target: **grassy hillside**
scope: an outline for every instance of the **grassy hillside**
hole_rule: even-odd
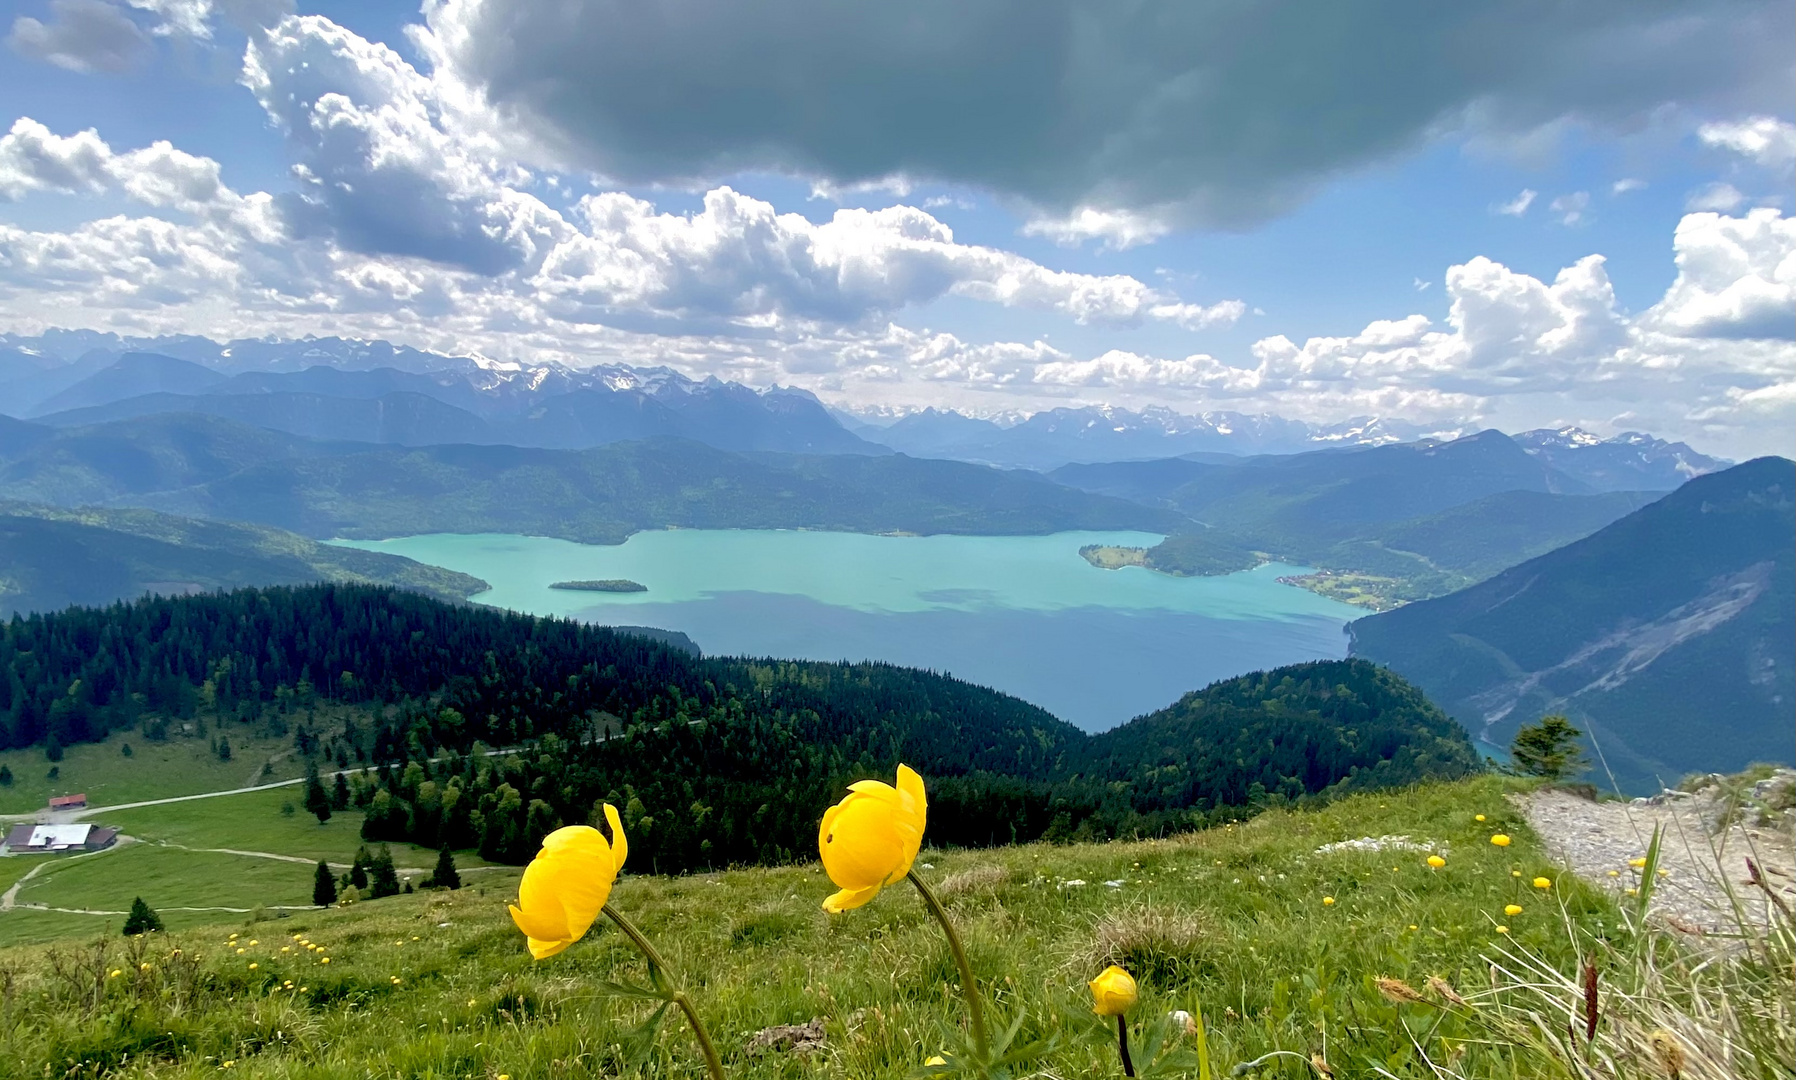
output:
[[[0,501],[0,617],[15,612],[52,611],[73,605],[101,605],[151,592],[171,594],[258,585],[304,584],[329,580],[399,585],[444,599],[459,600],[486,589],[486,583],[470,575],[423,564],[404,557],[325,545],[299,535],[264,526],[197,520],[142,510],[69,509]]]
[[[1023,1013],[1026,1036],[1054,1036],[1058,1045],[1026,1068],[1048,1076],[1117,1076],[1114,1039],[1092,1016],[1085,982],[1109,961],[1137,976],[1143,998],[1131,1017],[1140,1029],[1173,1009],[1202,1013],[1213,1077],[1278,1050],[1257,1075],[1583,1077],[1658,1076],[1623,1035],[1640,1038],[1631,1004],[1615,997],[1628,979],[1636,937],[1605,895],[1568,877],[1543,854],[1492,778],[1349,798],[1315,813],[1272,812],[1240,824],[1155,842],[924,852],[918,867],[942,892],[1000,1021]],[[649,1010],[599,991],[606,980],[641,983],[647,974],[614,928],[600,928],[564,955],[532,963],[505,911],[516,872],[496,871],[456,893],[423,893],[251,923],[244,915],[150,939],[0,949],[10,979],[0,1052],[21,1074],[181,1079],[224,1072],[304,1080],[343,1076],[477,1076],[519,1080],[626,1072],[622,1043]],[[818,907],[831,888],[815,863],[669,879],[628,874],[612,893],[682,974],[733,1078],[912,1074],[960,1021],[954,974],[937,929],[902,884],[864,909],[826,917]],[[1601,964],[1602,1022],[1591,1067],[1559,1057],[1567,1010],[1576,1008],[1576,965],[1586,955]],[[811,1056],[749,1055],[752,1034],[778,1024],[822,1023],[824,1046]],[[667,1023],[647,1049],[651,1075],[700,1077],[703,1067],[682,1027]],[[1415,848],[1325,847],[1375,837],[1407,836]],[[77,916],[0,912],[65,932]],[[1428,980],[1443,980],[1466,1004],[1454,1004]],[[1425,865],[1426,848],[1445,854],[1445,866]],[[1723,1075],[1697,1060],[1691,1077]]]
[[[1735,771],[1756,760],[1791,761],[1790,718],[1796,687],[1788,657],[1796,650],[1796,569],[1791,554],[1796,531],[1796,466],[1785,458],[1764,458],[1706,475],[1579,542],[1514,567],[1473,588],[1352,623],[1353,654],[1385,664],[1418,684],[1460,721],[1500,744],[1545,712],[1567,712],[1594,732],[1607,764],[1630,790],[1651,790],[1690,771]]]
[[[21,431],[0,447],[0,496],[63,505],[140,506],[198,518],[255,522],[318,538],[378,538],[429,532],[514,532],[614,544],[645,528],[809,528],[864,532],[1036,534],[1083,529],[1173,530],[1187,520],[1175,512],[1067,488],[1031,474],[893,455],[822,456],[726,451],[676,438],[617,443],[582,451],[455,445],[411,449],[313,441],[208,416],[168,414],[65,430],[34,440]]]

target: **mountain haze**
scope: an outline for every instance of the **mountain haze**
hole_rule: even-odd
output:
[[[60,505],[140,506],[190,517],[257,522],[314,537],[378,538],[427,532],[518,532],[595,543],[617,543],[644,528],[805,528],[868,532],[1037,534],[1076,529],[1176,530],[1187,523],[1175,512],[1070,489],[1028,472],[1007,472],[961,462],[920,460],[900,455],[818,455],[735,453],[678,438],[623,442],[577,451],[462,444],[404,448],[312,440],[199,414],[162,414],[60,431],[24,424],[0,425],[0,478],[0,497]]]

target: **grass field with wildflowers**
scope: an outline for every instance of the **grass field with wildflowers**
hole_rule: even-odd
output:
[[[1015,1075],[1120,1076],[1113,1030],[1093,1015],[1087,981],[1113,962],[1138,979],[1137,1047],[1159,1026],[1168,1050],[1193,1043],[1200,1024],[1212,1077],[1257,1060],[1256,1076],[1670,1076],[1652,1033],[1668,1029],[1682,1077],[1784,1075],[1789,1003],[1735,1001],[1749,985],[1773,994],[1790,989],[1787,953],[1744,953],[1649,994],[1634,958],[1651,955],[1657,976],[1680,969],[1676,946],[1635,930],[1627,912],[1550,863],[1506,798],[1506,781],[1488,778],[1357,797],[1311,812],[1271,811],[1243,823],[1165,840],[951,852],[925,848],[916,863],[958,926],[997,1028],[1021,1018],[1017,1043],[1048,1039],[1045,1054],[1014,1069]],[[654,1002],[607,992],[607,984],[642,984],[649,976],[627,939],[603,920],[567,951],[537,963],[507,913],[518,873],[494,870],[455,892],[425,892],[336,908],[125,939],[116,935],[0,950],[0,1057],[26,1076],[200,1077],[228,1072],[279,1078],[456,1077],[520,1080],[611,1075],[703,1076],[705,1068],[686,1031],[671,1019],[646,1043],[631,1041]],[[915,892],[898,883],[863,907],[830,916],[820,906],[835,888],[814,864],[669,878],[624,875],[609,896],[658,946],[715,1037],[726,1074],[740,1077],[907,1076],[954,1041],[963,1015],[953,960]],[[1758,1059],[1716,1062],[1701,1030],[1644,1018],[1680,1003],[1689,1025],[1700,1014],[1766,1041]],[[822,1045],[800,1054],[774,1046],[750,1052],[758,1032],[821,1020]],[[1595,1045],[1584,1039],[1583,963],[1599,967]]]

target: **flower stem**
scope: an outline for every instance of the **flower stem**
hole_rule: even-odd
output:
[[[722,1064],[708,1033],[685,991],[676,985],[668,999],[678,1006],[685,1016],[705,1057],[712,1080],[724,1080]],[[601,909],[633,943],[645,957],[653,968],[661,972],[664,977],[672,978],[671,970],[656,948],[627,917],[607,903]]]
[[[937,897],[913,869],[907,876],[920,893],[927,907],[943,929],[960,974],[975,1049],[983,1065],[987,1065],[988,1047],[983,1009],[968,957],[950,918]]]
[[[1126,1015],[1119,1014],[1117,1017],[1120,1055],[1124,1076],[1132,1078],[1136,1075],[1134,1069],[1128,1045]]]

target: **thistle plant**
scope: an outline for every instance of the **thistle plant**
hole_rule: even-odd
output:
[[[609,803],[602,807],[613,838],[609,842],[600,830],[587,826],[568,826],[548,834],[520,883],[519,902],[509,908],[514,922],[526,936],[529,951],[538,962],[553,957],[584,937],[600,913],[609,918],[643,955],[648,966],[652,987],[605,984],[604,991],[656,1000],[662,1003],[637,1035],[646,1045],[669,1007],[677,1007],[686,1018],[706,1060],[712,1080],[724,1080],[720,1057],[690,998],[656,948],[634,923],[607,901],[628,854],[628,842],[617,810]]]

